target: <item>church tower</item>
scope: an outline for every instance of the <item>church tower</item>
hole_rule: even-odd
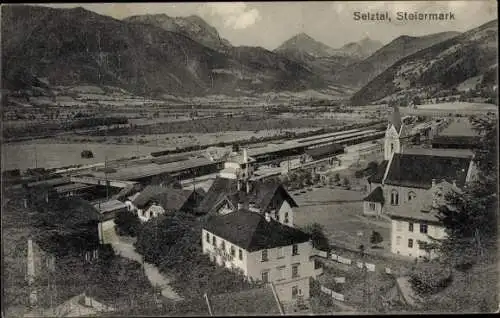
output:
[[[384,149],[384,160],[390,160],[393,153],[401,153],[403,149],[402,150],[403,145],[401,141],[401,134],[403,125],[400,114],[398,106],[394,105],[392,114],[390,116],[388,125],[385,136]]]

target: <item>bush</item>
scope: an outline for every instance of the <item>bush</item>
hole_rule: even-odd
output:
[[[325,234],[322,226],[318,223],[312,223],[314,224],[310,224],[303,228],[303,231],[311,236],[313,247],[319,250],[326,251],[330,250],[330,246],[329,241]]]
[[[421,295],[425,295],[434,294],[444,289],[452,282],[453,278],[450,270],[442,268],[440,264],[434,263],[427,263],[426,266],[421,265],[416,268],[412,274],[410,274],[410,279],[409,281],[413,288],[417,293]]]
[[[129,211],[125,211],[118,214],[115,220],[115,224],[117,231],[119,235],[125,235],[134,237],[138,235],[141,223],[138,217],[133,213]]]
[[[88,158],[86,159],[92,158],[94,157],[93,152],[89,150],[83,150],[81,153],[81,158]]]
[[[379,232],[375,231],[373,231],[370,238],[370,243],[374,245],[378,245],[379,244],[383,241],[383,237],[382,236]]]

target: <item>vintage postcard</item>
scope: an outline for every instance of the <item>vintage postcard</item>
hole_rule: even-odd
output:
[[[499,311],[498,246],[498,21],[496,0],[470,1],[352,1],[2,4],[1,11],[1,141],[2,317],[178,316],[341,315],[441,313],[490,313]]]

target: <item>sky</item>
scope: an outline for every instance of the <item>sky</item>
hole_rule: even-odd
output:
[[[366,37],[380,41],[385,44],[402,35],[417,36],[446,31],[465,31],[497,18],[497,4],[495,0],[470,0],[466,1],[382,1],[364,2],[358,1],[346,2],[323,1],[317,2],[238,2],[172,3],[96,3],[46,4],[47,6],[63,8],[80,7],[119,19],[134,15],[153,14],[163,13],[173,17],[180,16],[198,15],[217,29],[220,35],[228,40],[234,45],[260,46],[272,50],[291,37],[302,32],[336,49],[347,43],[360,40]],[[395,21],[396,12],[408,12],[437,13],[454,13],[455,21]],[[355,21],[352,14],[357,11],[374,13],[388,11],[393,18],[391,22],[373,21]]]

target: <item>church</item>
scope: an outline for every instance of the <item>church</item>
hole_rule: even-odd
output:
[[[365,197],[363,210],[365,215],[391,218],[391,249],[392,253],[413,257],[434,257],[425,247],[429,240],[429,230],[432,229],[432,238],[442,238],[445,234],[444,229],[437,218],[436,200],[443,200],[447,191],[459,191],[475,178],[477,171],[474,162],[474,154],[468,149],[433,149],[412,147],[410,142],[411,132],[411,127],[402,122],[398,107],[394,106],[385,135],[384,146],[384,160],[380,163],[377,171],[367,179],[369,194]]]

